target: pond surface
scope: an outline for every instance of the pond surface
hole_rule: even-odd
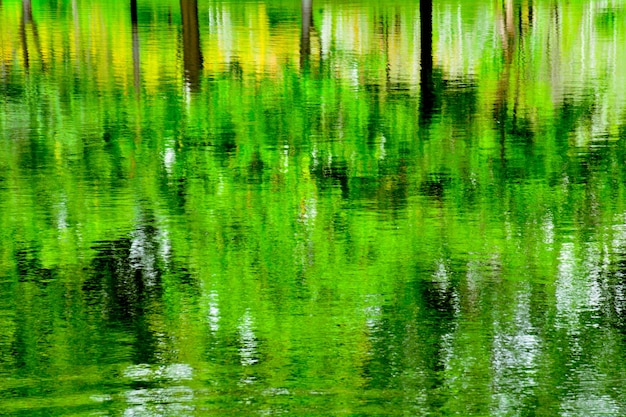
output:
[[[557,416],[626,416],[626,31],[626,4],[618,0],[391,1],[49,0],[0,1],[0,414],[16,416]]]

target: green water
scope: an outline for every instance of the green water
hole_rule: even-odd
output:
[[[0,414],[15,416],[621,416],[626,415],[626,14],[624,1],[546,0],[344,1],[98,0],[1,0],[0,9]]]

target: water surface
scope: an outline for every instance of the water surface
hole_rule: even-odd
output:
[[[626,3],[619,1],[368,1],[71,0],[2,0],[0,10],[0,414],[19,416],[200,416],[212,415],[375,416],[387,415],[472,416],[620,416],[626,414],[626,92]]]

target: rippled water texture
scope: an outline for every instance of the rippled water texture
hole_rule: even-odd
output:
[[[232,1],[210,0],[0,0],[0,414],[16,416],[452,416],[625,416],[626,410],[626,4],[620,0],[376,1],[301,0]]]

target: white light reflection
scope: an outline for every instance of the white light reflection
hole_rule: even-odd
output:
[[[65,231],[68,227],[68,214],[67,207],[65,199],[58,204],[57,224],[57,228],[60,232]]]
[[[595,311],[600,308],[603,300],[602,293],[599,282],[602,276],[605,262],[602,255],[602,251],[597,243],[586,244],[582,264],[577,265],[573,243],[567,243],[562,246],[559,258],[558,274],[555,291],[557,315],[557,327],[566,328],[572,334],[580,333],[580,313],[584,311]]]
[[[512,320],[504,318],[500,321],[495,322],[495,334],[493,342],[493,355],[492,359],[494,392],[493,397],[494,402],[492,411],[493,415],[515,415],[522,408],[525,398],[533,394],[533,390],[537,383],[535,379],[540,355],[540,338],[536,335],[537,331],[531,323],[530,301],[531,291],[530,285],[526,284],[517,294]]]
[[[131,245],[129,258],[132,268],[136,270],[141,270],[147,286],[152,286],[156,285],[158,272],[156,265],[155,252],[156,252],[153,244],[143,229],[137,228],[132,233]]]
[[[219,304],[219,297],[217,291],[211,291],[209,295],[209,302],[207,319],[208,321],[210,331],[214,333],[219,330],[220,313]]]
[[[174,148],[171,146],[167,146],[164,152],[163,153],[163,161],[167,174],[170,175],[172,174],[172,169],[176,161],[176,154]]]
[[[606,380],[607,376],[599,373],[590,366],[583,366],[572,375],[575,381],[577,388],[564,397],[561,403],[561,416],[571,417],[586,416],[623,416],[623,410],[620,410],[619,404],[608,394],[602,394],[603,387],[601,381]],[[570,380],[569,382],[575,382]]]
[[[547,245],[549,245],[549,249],[552,250],[552,246],[554,242],[554,238],[555,234],[554,230],[555,226],[554,225],[552,213],[548,212],[544,220],[543,225],[543,229],[544,235],[543,242]]]
[[[556,305],[559,327],[568,327],[572,329],[576,328],[579,322],[577,306],[582,304],[581,295],[581,285],[580,280],[577,280],[575,274],[575,266],[574,245],[571,243],[565,243],[562,247],[559,258],[558,275],[556,285]]]
[[[450,285],[450,281],[448,269],[445,264],[443,259],[441,259],[436,262],[436,266],[435,271],[433,275],[433,281],[437,283],[441,290],[447,290]]]
[[[383,316],[382,308],[383,298],[381,295],[375,294],[370,294],[365,297],[365,305],[364,312],[366,319],[366,327],[371,336],[371,334],[381,327],[381,324]]]
[[[128,406],[124,411],[124,417],[158,417],[181,416],[190,416],[194,410],[192,403],[194,399],[194,391],[189,387],[180,385],[129,390],[124,393],[125,400]],[[145,364],[129,365],[124,371],[123,376],[135,382],[158,382],[162,384],[169,382],[179,382],[193,379],[193,370],[188,364],[175,364],[156,366]]]
[[[254,323],[249,308],[242,318],[238,327],[240,340],[240,348],[239,350],[242,366],[249,366],[258,362],[257,345],[257,340],[253,329],[254,327]]]
[[[161,260],[166,267],[169,263],[171,250],[171,242],[169,236],[168,230],[164,228],[158,230],[158,239],[160,244],[159,247],[159,253]]]
[[[124,411],[124,417],[159,417],[182,416],[191,416],[195,408],[190,403],[193,401],[194,395],[192,388],[181,386],[174,387],[142,389],[127,391],[125,395],[126,401],[129,405]]]
[[[171,381],[176,381],[191,380],[193,376],[193,369],[188,364],[173,364],[154,367],[148,364],[137,364],[128,366],[123,373],[124,377],[132,379],[134,381],[144,381],[142,382],[152,381],[156,379],[163,379]]]

